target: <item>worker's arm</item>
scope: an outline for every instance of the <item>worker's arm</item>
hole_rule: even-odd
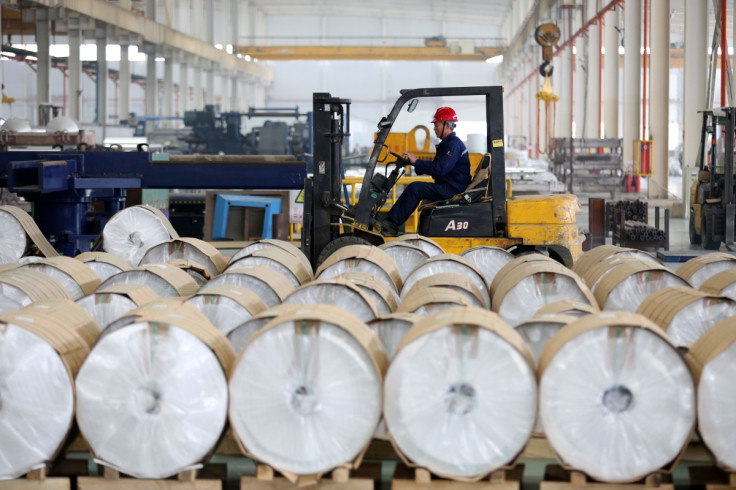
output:
[[[414,165],[417,174],[427,174],[434,178],[441,178],[448,174],[455,166],[462,156],[467,151],[461,143],[449,145],[449,148],[443,149],[441,153],[438,153],[433,161],[417,159]]]

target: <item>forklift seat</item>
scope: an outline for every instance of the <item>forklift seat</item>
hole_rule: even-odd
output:
[[[421,211],[446,204],[457,204],[474,203],[479,202],[485,199],[489,193],[488,186],[490,179],[490,171],[491,153],[485,153],[479,163],[470,182],[464,191],[452,197],[448,200],[426,202],[422,202],[417,210]]]

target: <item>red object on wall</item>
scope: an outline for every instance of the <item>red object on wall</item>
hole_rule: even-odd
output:
[[[640,188],[641,178],[640,176],[636,176],[635,179],[635,191],[636,193],[640,193]]]
[[[632,176],[631,174],[627,174],[625,178],[625,188],[627,193],[630,193],[632,189]]]
[[[640,163],[639,174],[644,175],[651,175],[651,143],[642,140],[640,147]]]

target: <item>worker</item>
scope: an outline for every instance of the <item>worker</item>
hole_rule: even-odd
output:
[[[471,180],[469,155],[466,146],[456,135],[454,131],[458,119],[454,110],[449,107],[440,107],[436,111],[432,121],[435,135],[441,140],[436,146],[436,153],[433,160],[418,159],[414,154],[406,152],[401,155],[410,162],[418,175],[429,175],[434,179],[434,183],[424,182],[414,182],[408,185],[390,210],[387,217],[381,224],[381,231],[384,236],[396,236],[399,228],[412,214],[421,200],[436,201],[448,199],[466,189]]]

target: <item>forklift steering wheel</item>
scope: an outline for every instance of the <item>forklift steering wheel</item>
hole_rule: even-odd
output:
[[[395,165],[400,166],[412,165],[410,161],[399,154],[395,153],[396,152],[389,151],[389,152],[392,156],[396,157]]]

